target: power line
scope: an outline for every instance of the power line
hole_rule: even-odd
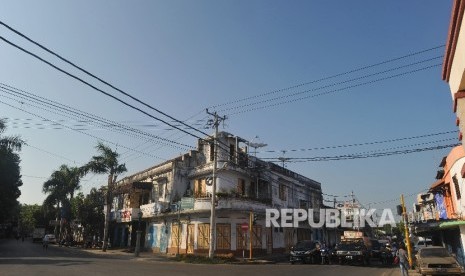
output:
[[[302,83],[285,88],[276,90],[269,92],[236,100],[228,102],[221,104],[210,106],[211,109],[218,107],[237,103],[248,100],[282,92],[301,87],[307,85],[312,84],[331,79],[353,73],[374,67],[403,59],[414,56],[444,47],[445,44],[433,47],[423,50],[411,53],[395,58],[389,59],[384,61],[369,65],[354,69],[346,71],[347,72],[340,73],[326,77],[311,81]]]
[[[378,144],[389,143],[407,140],[410,140],[435,136],[449,134],[458,132],[458,130],[451,130],[453,131],[448,131],[428,134],[413,136],[400,138],[390,139],[378,141],[368,142],[349,144],[338,145],[332,146],[316,147],[312,148],[294,149],[285,150],[286,152],[309,151],[317,150],[332,149],[352,147]],[[268,153],[281,152],[284,150],[265,150],[267,151],[262,151]]]
[[[228,108],[221,110],[223,112],[242,108],[256,105],[264,103],[271,102],[291,97],[297,96],[303,94],[308,94],[308,93],[333,87],[339,85],[344,84],[355,81],[369,78],[374,76],[383,74],[399,70],[405,68],[413,66],[439,59],[443,57],[442,55],[416,62],[405,65],[400,66],[382,71],[369,74],[347,80],[342,81],[310,89],[285,95],[272,98],[255,102],[250,103]]]
[[[185,123],[150,105],[142,101],[126,92],[125,92],[99,77],[91,73],[79,66],[51,50],[37,42],[33,40],[24,34],[13,28],[0,20],[0,24],[4,26],[15,33],[20,36],[37,46],[49,53],[55,56],[61,60],[69,64],[79,70],[110,87],[124,95],[141,104],[177,122],[182,124],[187,127],[200,133],[204,135],[209,136],[209,135],[198,129],[186,124]],[[165,123],[166,124],[171,126],[170,124],[160,119],[156,119]],[[192,133],[185,133],[196,137]]]
[[[457,146],[462,144],[454,143],[456,144],[450,144],[442,145],[431,147],[427,147],[408,150],[400,151],[380,152],[369,154],[353,154],[334,156],[307,157],[300,157],[288,158],[290,162],[304,162],[327,161],[333,161],[346,160],[368,158],[379,157],[395,155],[403,154],[407,154],[420,152],[427,151],[449,148]],[[276,160],[270,162],[280,162],[275,158],[261,158],[264,160]]]
[[[413,70],[393,75],[373,80],[365,82],[344,87],[311,95],[298,98],[284,101],[272,104],[247,109],[228,114],[230,116],[258,110],[290,103],[295,102],[306,99],[318,97],[335,93],[350,89],[375,83],[382,81],[415,73],[443,65],[441,63],[432,65]],[[308,92],[312,91],[311,88]],[[247,105],[241,106],[246,107]]]
[[[65,127],[73,131],[79,132],[80,133],[98,140],[112,144],[116,146],[119,146],[126,149],[130,150],[155,158],[163,160],[165,160],[166,159],[156,156],[130,148],[119,144],[91,134],[75,129],[62,125]],[[5,102],[0,100],[0,103],[4,104],[12,108],[14,108],[24,112],[33,116],[40,117],[38,118],[47,119],[39,115],[28,111],[22,108],[14,106]]]
[[[129,103],[111,94],[100,89],[86,81],[62,69],[48,61],[29,51],[17,45],[1,36],[0,35],[0,39],[12,46],[32,56],[46,64],[68,76],[84,84],[105,95],[121,103],[126,106],[138,111],[154,119],[172,127],[196,138],[201,139],[200,137],[196,135],[186,131],[160,118],[156,117]]]
[[[142,135],[160,140],[187,148],[191,148],[190,146],[174,141],[164,138],[118,123],[114,121],[103,118],[93,114],[88,113],[43,97],[34,94],[8,85],[0,83],[0,91],[22,99],[25,101],[34,101],[40,104],[40,106],[30,105],[35,107],[55,114],[64,116],[69,118],[75,118],[76,116],[85,120],[89,120],[111,131],[119,131],[128,135],[128,131],[132,133],[136,133],[136,137],[143,138],[139,135]],[[63,112],[61,115],[56,112],[44,109],[45,106],[49,106],[52,110],[59,110]],[[54,123],[55,129],[57,125],[65,126],[59,121],[61,123]],[[67,116],[62,114],[70,114],[74,117]],[[26,103],[21,101],[20,103],[24,104]],[[47,118],[46,121],[51,122]]]

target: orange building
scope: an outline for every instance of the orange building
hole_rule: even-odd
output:
[[[451,169],[461,158],[465,157],[465,151],[463,146],[455,146],[451,151],[447,157],[444,157],[440,164],[441,170],[439,170],[437,176],[438,180],[431,185],[430,190],[434,195],[435,193],[435,198],[442,196],[443,202],[443,206],[437,205],[438,211],[437,215],[437,219],[458,219],[460,215],[459,214],[458,209],[460,209],[457,200],[457,192],[460,193],[455,185],[453,177],[455,177],[455,174],[451,173]],[[441,213],[441,209],[446,211],[445,218],[443,213]],[[436,204],[438,204],[438,200],[436,200]]]

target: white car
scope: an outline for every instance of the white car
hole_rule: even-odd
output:
[[[45,238],[43,239],[48,241],[48,243],[55,244],[56,244],[57,241],[55,235],[53,234],[47,234],[43,237]]]

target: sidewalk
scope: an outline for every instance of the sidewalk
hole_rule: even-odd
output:
[[[89,253],[97,255],[106,256],[111,256],[129,260],[146,261],[169,262],[175,262],[172,256],[164,254],[160,254],[149,252],[140,252],[138,257],[136,257],[134,252],[124,248],[108,249],[104,252],[100,249],[94,249],[76,248],[77,249]]]

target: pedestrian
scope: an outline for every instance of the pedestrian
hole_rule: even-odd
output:
[[[22,241],[23,243],[25,238],[24,234],[23,233],[21,237]]]
[[[48,247],[49,239],[47,235],[45,235],[43,239],[43,250],[47,251],[48,249]]]
[[[407,253],[403,244],[401,244],[398,249],[396,255],[397,256],[399,260],[399,264],[402,276],[408,275],[409,264],[408,259]]]

